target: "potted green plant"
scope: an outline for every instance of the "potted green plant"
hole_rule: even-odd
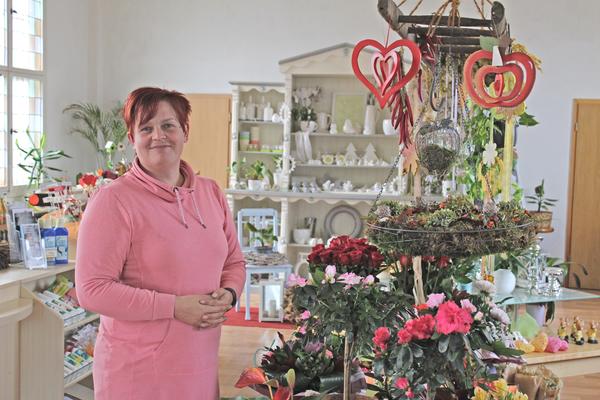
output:
[[[114,107],[107,111],[103,111],[98,105],[90,103],[75,103],[67,106],[62,113],[70,113],[73,120],[77,125],[69,132],[78,134],[90,142],[96,152],[97,156],[98,167],[112,170],[114,166],[114,157],[117,149],[123,157],[126,147],[127,128],[122,115],[123,104],[119,103]]]
[[[258,191],[262,189],[262,183],[265,177],[270,177],[271,173],[264,162],[260,160],[258,160],[253,163],[245,170],[245,174],[248,181],[248,189],[252,191]]]
[[[55,160],[65,157],[72,158],[62,150],[45,150],[46,140],[46,134],[42,132],[38,140],[30,133],[29,129],[26,129],[26,135],[29,143],[23,147],[17,138],[15,141],[15,145],[20,152],[23,153],[23,161],[17,165],[23,170],[29,174],[28,179],[28,186],[38,188],[44,179],[48,178],[56,180],[49,175],[50,171],[62,172],[62,170],[48,165],[48,161]]]
[[[273,233],[273,226],[271,225],[265,228],[258,228],[250,222],[245,223],[246,228],[251,234],[250,239],[258,241],[261,245],[255,247],[255,250],[260,253],[264,253],[271,252],[273,248],[273,243],[278,239]]]
[[[536,205],[536,209],[529,212],[535,220],[538,232],[551,231],[552,214],[551,207],[555,206],[557,199],[550,199],[545,197],[544,180],[542,180],[541,184],[534,188],[534,195],[526,196],[527,203]]]

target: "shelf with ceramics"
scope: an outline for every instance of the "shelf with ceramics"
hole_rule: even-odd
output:
[[[236,199],[252,198],[256,200],[265,199],[270,199],[276,201],[280,201],[285,198],[290,202],[301,201],[331,201],[336,203],[341,202],[360,202],[362,201],[370,203],[376,199],[378,192],[374,191],[367,192],[351,191],[326,191],[310,192],[254,191],[239,189],[226,189],[224,193]],[[381,198],[383,200],[411,201],[413,196],[391,192],[383,192]],[[439,200],[439,196],[429,196],[424,200]]]

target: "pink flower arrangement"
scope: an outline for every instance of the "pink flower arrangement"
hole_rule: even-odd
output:
[[[300,316],[300,317],[302,320],[306,320],[310,319],[311,315],[311,312],[309,310],[305,310]]]
[[[359,276],[355,274],[350,272],[351,273],[346,273],[342,274],[338,277],[337,281],[345,284],[347,289],[351,286],[359,284],[362,280],[363,279]]]
[[[471,313],[475,313],[477,312],[477,308],[473,305],[469,299],[462,299],[460,302],[461,308],[468,310]]]

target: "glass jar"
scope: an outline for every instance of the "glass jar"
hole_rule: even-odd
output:
[[[424,168],[429,174],[440,177],[446,174],[458,159],[461,143],[460,135],[454,123],[451,119],[443,119],[443,120],[431,122],[423,125],[416,134],[415,143],[420,166]]]

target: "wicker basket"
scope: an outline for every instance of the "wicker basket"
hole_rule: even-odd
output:
[[[445,256],[453,258],[480,256],[527,248],[535,241],[535,224],[531,222],[525,224],[506,228],[451,230],[413,230],[380,226],[375,224],[367,224],[369,237],[371,241],[384,251],[415,256],[434,256],[438,257]]]

